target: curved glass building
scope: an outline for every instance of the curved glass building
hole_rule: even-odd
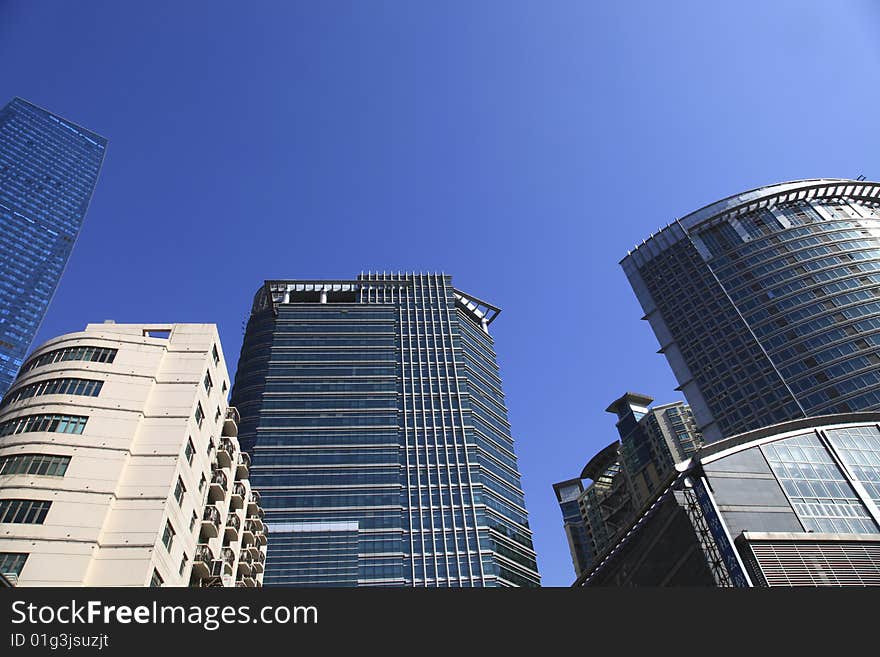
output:
[[[500,310],[453,287],[450,275],[366,274],[354,280],[304,280],[268,281],[257,291],[244,339],[232,396],[241,413],[240,440],[253,457],[252,480],[260,485],[271,541],[265,574],[267,586],[538,586],[539,578],[502,388],[489,326]]]
[[[858,180],[814,179],[771,185],[729,197],[674,221],[630,252],[621,263],[692,410],[706,442],[799,417],[880,409],[880,184]]]

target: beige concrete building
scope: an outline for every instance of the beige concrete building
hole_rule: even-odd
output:
[[[237,437],[238,412],[227,404],[229,378],[216,327],[210,324],[125,325],[106,322],[48,341],[33,352],[0,405],[0,573],[19,586],[261,586],[267,541],[258,494],[250,489],[248,455],[240,452]]]

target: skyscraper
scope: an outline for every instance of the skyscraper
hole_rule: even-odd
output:
[[[540,580],[489,326],[501,310],[453,287],[450,275],[362,274],[355,280],[318,281],[302,280],[268,281],[257,291],[244,339],[231,400],[241,411],[240,439],[253,458],[251,481],[261,492],[271,539],[265,575],[266,585],[357,586],[537,586]]]
[[[12,382],[32,342],[57,286],[80,229],[94,189],[105,153],[106,139],[19,98],[15,98],[0,110],[0,394],[4,393]]]
[[[880,409],[880,184],[856,180],[814,179],[771,185],[720,200],[671,223],[630,252],[621,263],[695,416],[706,442],[784,421],[803,417]]]

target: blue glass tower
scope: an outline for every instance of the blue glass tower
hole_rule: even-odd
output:
[[[87,210],[105,154],[106,139],[19,98],[15,98],[0,110],[0,395],[4,394],[14,379],[41,322],[60,279]]]
[[[256,294],[239,361],[231,402],[240,410],[239,440],[252,457],[251,481],[260,488],[270,536],[264,584],[295,586],[537,586],[540,582],[489,324],[500,310],[454,288],[449,275],[369,274],[347,281],[267,281]]]

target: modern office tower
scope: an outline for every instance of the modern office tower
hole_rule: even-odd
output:
[[[264,577],[267,585],[308,586],[538,586],[539,577],[489,324],[498,316],[499,309],[453,287],[450,275],[362,274],[355,280],[325,281],[299,280],[267,281],[256,293],[241,352],[231,400],[241,411],[240,439],[253,458],[252,481],[260,489],[272,540]]]
[[[771,185],[730,197],[676,220],[631,251],[621,263],[697,420],[707,442],[790,419],[880,408],[880,184],[862,181],[819,179]]]
[[[0,573],[21,586],[261,586],[267,542],[257,493],[249,488],[247,455],[238,450],[236,410],[227,406],[228,375],[216,327],[210,324],[126,325],[108,322],[50,340],[29,356],[0,408]]]
[[[80,229],[96,184],[105,153],[106,139],[19,98],[15,98],[0,110],[0,396],[9,388],[32,342],[58,284]]]
[[[592,586],[879,586],[880,578],[880,412],[865,412],[802,418],[741,434],[705,445],[690,459],[679,465],[673,479],[576,581],[575,585]]]
[[[621,535],[629,529],[636,515],[661,489],[669,484],[675,472],[675,464],[688,458],[701,446],[702,440],[688,405],[679,402],[649,407],[654,398],[629,392],[610,404],[606,411],[618,415],[617,428],[620,438],[603,449],[590,460],[577,478],[554,484],[554,489],[560,503],[575,570],[579,577],[591,568],[597,555],[601,554]]]

